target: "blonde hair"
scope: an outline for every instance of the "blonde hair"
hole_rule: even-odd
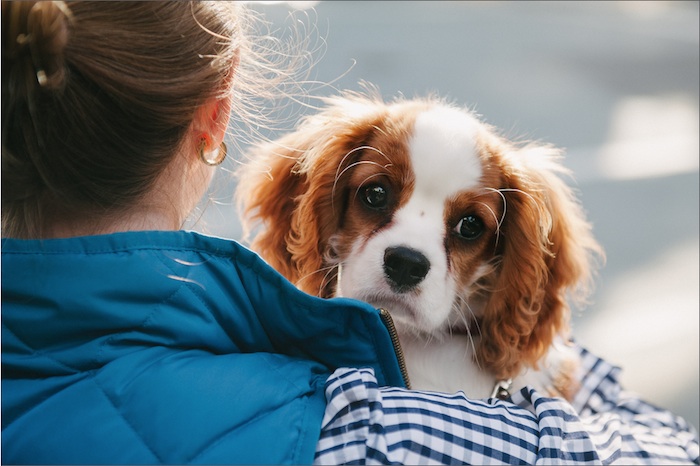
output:
[[[245,105],[236,93],[264,77],[270,81],[271,67],[254,51],[250,41],[252,17],[238,2],[88,2],[46,2],[2,1],[2,236],[26,238],[42,237],[52,220],[97,217],[127,209],[146,193],[177,152],[198,107],[220,93],[233,92],[237,104]]]

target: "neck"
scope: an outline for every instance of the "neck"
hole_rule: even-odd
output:
[[[56,238],[78,236],[96,235],[130,231],[159,230],[176,230],[181,229],[188,215],[194,208],[206,189],[213,173],[212,168],[204,165],[197,159],[192,160],[176,157],[156,181],[150,191],[128,209],[87,215],[83,211],[73,215],[53,215],[53,221],[48,227],[44,236]]]
[[[48,227],[43,237],[50,238],[62,238],[82,236],[98,235],[130,231],[159,230],[176,230],[180,228],[184,220],[179,218],[175,215],[168,215],[164,209],[155,209],[149,212],[138,209],[132,212],[116,214],[111,214],[78,220],[73,219],[59,220]]]

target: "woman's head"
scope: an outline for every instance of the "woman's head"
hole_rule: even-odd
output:
[[[230,103],[235,66],[245,55],[247,46],[243,13],[236,2],[2,2],[2,224],[4,236],[43,237],[56,221],[83,221],[121,215],[140,203],[173,164],[178,154],[196,154],[199,142],[195,134],[207,134],[214,145],[223,139]]]

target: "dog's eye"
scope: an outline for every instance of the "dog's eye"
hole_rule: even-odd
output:
[[[472,215],[467,215],[459,221],[454,230],[458,235],[468,240],[474,240],[481,236],[484,231],[484,225],[482,220],[478,216]]]
[[[372,209],[379,210],[386,208],[388,201],[388,194],[386,190],[383,186],[374,184],[376,185],[370,185],[364,188],[362,192],[363,196],[362,199],[366,206]]]

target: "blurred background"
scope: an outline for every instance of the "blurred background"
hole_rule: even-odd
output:
[[[543,2],[472,1],[468,2],[357,2],[323,1],[319,2],[250,2],[280,36],[307,35],[318,56],[309,76],[313,95],[331,95],[342,89],[361,90],[361,79],[376,85],[387,100],[400,94],[410,97],[434,92],[472,109],[512,137],[545,141],[566,149],[565,164],[574,171],[573,186],[578,190],[597,237],[607,252],[607,264],[600,272],[591,306],[576,313],[573,321],[575,337],[588,349],[622,368],[623,386],[699,425],[699,356],[700,352],[699,217],[699,10],[697,1]],[[193,229],[239,240],[241,231],[231,199],[232,183],[230,173],[221,169],[212,188],[212,198]],[[292,112],[295,117],[308,111],[301,106]]]

